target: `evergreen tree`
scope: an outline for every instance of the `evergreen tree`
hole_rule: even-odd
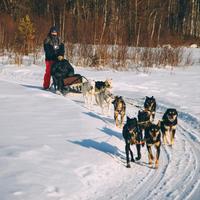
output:
[[[26,54],[32,50],[32,48],[35,36],[35,29],[33,24],[29,16],[27,14],[24,18],[20,19],[17,30],[16,35],[16,45],[17,49]]]

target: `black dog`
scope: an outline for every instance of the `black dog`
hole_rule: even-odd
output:
[[[64,89],[64,81],[63,81],[66,77],[71,76],[75,75],[74,74],[74,69],[70,63],[65,59],[64,59],[60,61],[59,60],[54,63],[51,68],[51,75],[53,79],[53,82],[54,88],[57,92],[57,90],[61,92],[62,93]]]
[[[160,123],[156,124],[150,124],[150,125],[147,129],[146,127],[145,133],[145,137],[144,141],[146,142],[146,146],[148,151],[149,165],[151,166],[152,164],[152,160],[153,162],[154,158],[151,147],[154,146],[156,149],[156,155],[155,168],[158,168],[160,152],[161,140]]]
[[[177,117],[178,117],[178,113],[176,109],[172,108],[168,108],[170,109],[167,109],[162,118],[161,127],[162,135],[163,139],[163,143],[166,144],[168,143],[169,145],[173,145],[174,143],[175,134],[176,130],[176,126],[178,122]],[[170,142],[166,139],[169,137],[170,137]],[[167,133],[169,133],[168,137],[167,138]]]
[[[127,117],[127,121],[123,128],[123,132],[122,133],[125,140],[125,150],[126,154],[127,168],[130,168],[129,153],[130,151],[131,158],[131,162],[135,162],[133,155],[133,153],[130,147],[130,145],[136,144],[137,154],[138,157],[135,159],[139,160],[141,157],[140,145],[142,141],[141,133],[138,127],[137,120],[136,118],[131,118]]]
[[[148,111],[143,110],[139,110],[138,113],[138,125],[142,133],[142,135],[144,135],[145,129],[149,126],[150,122],[150,115]]]
[[[148,111],[150,115],[150,120],[153,121],[155,117],[156,105],[156,101],[154,97],[153,96],[151,97],[146,96],[145,102],[144,103],[144,107],[145,111]]]
[[[126,106],[125,102],[121,96],[115,96],[114,101],[112,103],[114,106],[114,117],[115,123],[117,127],[119,126],[121,128],[123,124],[124,120],[124,118],[126,110]],[[120,123],[119,120],[119,115],[120,117]]]

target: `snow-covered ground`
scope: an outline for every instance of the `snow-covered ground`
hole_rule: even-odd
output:
[[[14,65],[4,64],[0,64],[0,195],[0,200],[111,200],[148,200],[175,199],[180,200],[187,199],[198,200],[200,196],[200,83],[200,64],[185,68],[181,67],[174,69],[153,69],[149,73],[135,72],[97,71],[85,68],[75,68],[75,72],[96,80],[104,80],[108,77],[113,79],[113,93],[124,97],[127,103],[127,116],[134,117],[138,113],[138,106],[142,106],[145,96],[153,96],[157,99],[158,108],[155,120],[161,119],[163,112],[170,107],[176,108],[179,113],[179,121],[174,147],[162,146],[159,166],[157,170],[149,168],[146,148],[142,147],[142,160],[131,164],[130,170],[125,167],[125,156],[124,143],[120,129],[114,126],[113,114],[104,117],[96,105],[90,111],[84,106],[82,94],[69,94],[65,97],[47,91],[41,90],[44,71],[44,66],[35,65],[18,67]],[[133,145],[133,150],[136,156],[136,150]]]

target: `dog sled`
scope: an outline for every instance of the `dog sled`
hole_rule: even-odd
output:
[[[74,74],[74,75],[64,78],[63,82],[64,86],[64,88],[63,88],[66,92],[70,92],[81,93],[81,91],[82,85],[84,81],[87,81],[87,78],[79,74]]]
[[[54,63],[51,68],[51,74],[53,81],[53,85],[55,90],[58,94],[60,93],[64,94],[70,92],[74,92],[81,93],[81,91],[82,83],[86,80],[88,80],[85,77],[79,74],[76,74],[75,75],[73,66],[70,64],[68,60],[64,59],[60,60],[59,60]]]

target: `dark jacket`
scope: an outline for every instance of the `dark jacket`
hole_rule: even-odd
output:
[[[64,49],[64,45],[60,40],[58,36],[53,36],[49,33],[47,37],[44,41],[45,60],[51,60],[56,61],[57,57],[60,56],[64,56],[65,51]]]

